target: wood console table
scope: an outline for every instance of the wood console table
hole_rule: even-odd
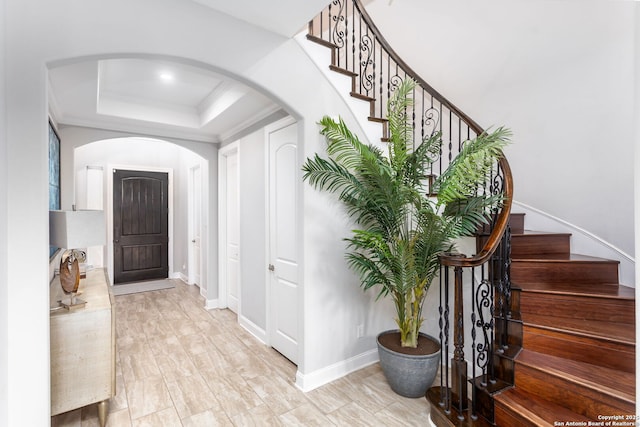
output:
[[[51,414],[55,415],[86,406],[98,402],[98,414],[101,427],[105,427],[108,410],[108,402],[115,394],[115,324],[114,299],[105,269],[96,269],[87,272],[86,278],[80,281],[78,297],[86,301],[86,306],[69,310],[64,308],[51,310],[50,317],[51,409]],[[58,277],[51,282],[52,307],[56,307],[62,293]]]

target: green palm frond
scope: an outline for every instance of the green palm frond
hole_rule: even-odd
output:
[[[396,171],[400,171],[405,162],[412,144],[413,138],[413,129],[408,118],[408,111],[414,104],[413,98],[409,95],[414,91],[416,84],[412,79],[407,79],[398,86],[387,104],[387,116],[390,136],[389,161]]]
[[[412,187],[420,184],[426,177],[431,166],[438,158],[442,144],[441,133],[438,132],[426,137],[418,147],[411,153],[407,155],[402,173],[407,185]]]
[[[338,163],[350,170],[356,169],[364,163],[376,164],[380,159],[379,153],[376,150],[360,141],[357,136],[352,133],[340,117],[337,122],[329,116],[324,116],[319,122],[322,126],[321,134],[325,136],[328,142],[327,153]]]
[[[327,116],[320,119],[321,133],[327,140],[327,159],[317,155],[307,159],[303,167],[303,179],[316,189],[336,194],[358,227],[346,240],[348,266],[359,275],[363,290],[378,288],[377,298],[389,295],[393,298],[403,344],[414,346],[422,320],[421,313],[427,290],[439,271],[439,255],[452,250],[454,239],[473,234],[503,202],[503,196],[487,194],[486,182],[510,137],[510,131],[501,128],[465,142],[459,154],[435,182],[433,187],[438,193],[437,201],[429,197],[427,179],[441,152],[442,138],[440,132],[426,137],[414,146],[414,130],[407,113],[412,111],[415,82],[408,79],[397,87],[388,103],[387,116],[389,123],[390,139],[387,154],[375,146],[363,144],[348,128],[342,119],[335,120]]]
[[[448,228],[448,233],[454,238],[473,235],[477,232],[478,227],[484,224],[488,224],[491,211],[500,207],[504,199],[502,193],[497,195],[481,196],[476,196],[463,199],[457,199],[453,202],[447,205],[443,212],[443,217],[447,220]]]
[[[456,158],[452,161],[444,172],[434,183],[434,187],[438,195],[438,203],[447,204],[455,200],[468,198],[477,192],[478,186],[486,182],[488,174],[495,165],[496,160],[502,156],[502,149],[510,143],[511,131],[501,127],[491,133],[483,133],[473,140],[467,141]]]
[[[351,205],[359,200],[363,189],[360,181],[344,167],[336,162],[332,159],[323,159],[317,153],[313,159],[308,159],[303,166],[303,179],[307,181],[315,188],[333,193],[337,193],[340,200],[346,204]]]

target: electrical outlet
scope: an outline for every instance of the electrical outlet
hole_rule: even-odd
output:
[[[358,324],[356,328],[356,334],[357,338],[359,338],[363,337],[364,333],[364,325],[362,324]]]

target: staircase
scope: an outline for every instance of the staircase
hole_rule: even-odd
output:
[[[481,375],[462,372],[456,378],[469,383],[471,400],[459,405],[466,408],[459,413],[451,402],[451,383],[429,389],[427,399],[431,405],[431,419],[437,426],[497,426],[501,427],[586,425],[603,420],[599,416],[630,416],[635,413],[635,289],[618,284],[618,262],[579,255],[571,254],[569,234],[525,231],[523,214],[513,214],[508,218],[511,231],[510,250],[491,261],[491,276],[498,276],[498,262],[510,270],[511,284],[491,285],[494,322],[479,326],[490,331],[490,367]],[[369,121],[382,123],[382,141],[388,136],[384,107],[398,79],[413,77],[424,91],[416,94],[414,131],[417,140],[438,129],[447,143],[441,155],[441,166],[455,157],[464,140],[476,137],[483,129],[421,79],[390,49],[358,0],[336,0],[320,15],[310,22],[308,40],[329,48],[331,53],[330,69],[351,79],[351,96],[370,103]],[[480,258],[490,245],[492,254],[500,238],[492,231],[491,235],[478,237],[478,254],[468,260]],[[496,181],[511,179],[507,162],[498,166],[504,173],[496,173]],[[508,206],[505,214],[501,213],[494,230],[507,225]],[[471,355],[466,355],[470,366],[474,364]],[[451,334],[448,322],[444,332]],[[484,270],[475,277],[486,277]],[[505,299],[508,307],[499,306]]]
[[[512,294],[510,338],[516,349],[509,352],[508,360],[500,365],[512,367],[513,387],[495,394],[495,426],[542,426],[571,421],[603,421],[597,417],[604,415],[630,415],[635,413],[635,289],[618,284],[618,262],[570,253],[570,234],[524,231],[524,215],[512,215],[512,259],[511,266]]]

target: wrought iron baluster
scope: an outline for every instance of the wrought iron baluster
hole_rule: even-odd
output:
[[[464,326],[463,281],[463,268],[455,265],[454,270],[454,290],[455,294],[454,301],[454,356],[452,360],[452,399],[458,413],[458,419],[464,419],[463,412],[468,408],[467,377],[467,363],[464,357]]]
[[[448,415],[451,411],[452,400],[450,384],[450,378],[449,352],[449,330],[450,326],[449,319],[449,285],[450,281],[449,276],[449,268],[444,266],[445,272],[445,285],[444,296],[445,300],[444,319],[444,351],[441,357],[445,359],[445,385],[446,383],[444,406],[445,411]]]
[[[416,140],[415,136],[416,128],[416,106],[414,102],[412,105],[412,116],[411,120],[412,128],[412,138],[413,150],[417,149],[416,148]],[[412,99],[415,99],[416,89],[414,86],[412,93]]]
[[[476,330],[477,326],[476,311],[476,303],[475,298],[472,298],[471,305],[472,303],[471,312],[471,335],[472,341],[471,345],[472,353],[472,371],[471,380],[472,378],[471,417],[476,420],[476,411],[477,391],[476,380],[477,376],[476,369],[477,362],[476,353]],[[475,267],[471,267],[471,285],[472,295],[476,294],[476,288]],[[477,351],[481,351],[479,347]]]
[[[483,342],[477,344],[478,355],[474,362],[482,369],[481,376],[482,378],[480,383],[483,387],[487,387],[491,380],[489,372],[492,361],[492,332],[493,327],[492,308],[492,289],[490,281],[485,278],[485,268],[482,267],[481,281],[474,295],[474,299],[478,308],[478,319],[476,326],[482,333]]]
[[[378,115],[380,118],[384,118],[384,113],[383,109],[385,104],[383,95],[384,69],[383,63],[384,63],[383,57],[384,51],[383,49],[379,49],[380,53],[380,57],[379,64],[380,62],[379,81],[379,100],[378,98],[379,110]]]
[[[327,33],[328,41],[332,42],[332,30],[331,26],[332,20],[332,9],[333,3],[330,3],[328,7],[328,20],[327,18],[328,24],[328,31]]]

